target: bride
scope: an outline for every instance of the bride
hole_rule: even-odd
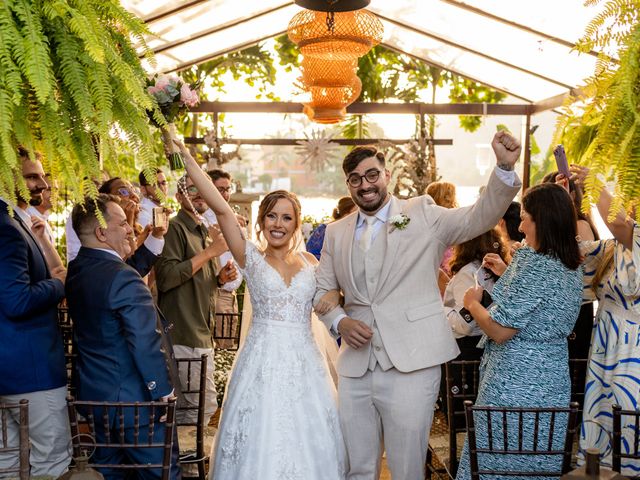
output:
[[[311,329],[311,312],[315,286],[314,272],[317,261],[313,255],[297,250],[301,241],[300,226],[300,204],[294,194],[281,190],[269,193],[260,204],[257,222],[257,236],[267,244],[262,250],[245,238],[232,210],[184,146],[180,145],[188,174],[206,202],[214,211],[230,250],[246,279],[252,300],[253,320],[245,342],[238,354],[229,384],[215,445],[210,478],[217,480],[343,480],[346,475],[346,456],[335,400],[335,390],[324,360],[315,342]]]

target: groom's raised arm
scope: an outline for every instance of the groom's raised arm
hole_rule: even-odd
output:
[[[520,144],[516,139],[506,132],[498,132],[494,137],[492,145],[497,161],[496,167],[492,173],[486,187],[475,204],[471,206],[453,209],[448,209],[436,206],[429,202],[423,202],[423,211],[426,218],[427,224],[431,226],[431,232],[444,244],[448,246],[462,243],[478,236],[496,226],[506,211],[510,203],[521,188],[521,182],[514,170],[515,163],[519,157],[521,149]]]
[[[334,248],[335,244],[335,238],[328,227],[326,231],[324,243],[322,250],[319,264],[316,270],[316,291],[313,302],[314,307],[323,295],[332,290],[336,290],[340,291],[341,289],[335,274],[333,257],[335,252]],[[318,315],[318,318],[325,324],[327,328],[333,335],[338,335],[331,327],[336,320],[347,315],[342,306],[338,306],[325,315]]]

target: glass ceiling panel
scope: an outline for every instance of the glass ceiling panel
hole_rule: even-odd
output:
[[[586,26],[600,11],[599,7],[588,8],[584,6],[584,0],[537,0],[533,2],[528,2],[509,0],[454,0],[460,3],[464,3],[497,16],[569,42],[574,43],[583,35]]]
[[[440,0],[422,0],[418,2],[411,0],[394,0],[392,8],[386,4],[377,8],[373,6],[372,11],[390,20],[399,22],[442,40],[442,43],[450,43],[515,66],[561,84],[566,89],[577,86],[585,78],[593,73],[596,59],[588,55],[580,55],[565,46],[536,35],[462,9]]]
[[[147,39],[150,48],[155,49],[169,43],[196,36],[200,33],[212,30],[230,24],[250,20],[257,15],[291,4],[291,1],[275,0],[246,1],[238,2],[223,0],[211,0],[194,6],[148,24],[156,37],[151,37]]]
[[[200,3],[196,0],[174,0],[170,1],[158,0],[121,0],[120,2],[122,6],[139,17],[144,20],[168,13],[173,10],[184,7],[191,4]]]
[[[300,8],[290,5],[286,7],[261,16],[255,16],[232,27],[219,30],[215,32],[173,47],[156,54],[157,67],[153,70],[166,72],[184,68],[196,63],[202,62],[215,57],[256,43],[260,41],[282,33],[286,30],[289,21]]]
[[[505,91],[523,99],[534,102],[567,92],[566,88],[482,57],[451,46],[433,39],[422,34],[400,27],[383,20],[385,31],[383,43],[395,49],[415,56],[492,87]]]

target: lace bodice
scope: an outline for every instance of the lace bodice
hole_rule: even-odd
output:
[[[247,281],[253,308],[253,323],[266,323],[283,322],[300,325],[310,325],[312,302],[316,287],[314,268],[303,256],[305,266],[291,279],[291,283],[288,287],[278,271],[267,262],[263,255],[252,242],[247,241],[246,245],[245,268],[241,270]]]

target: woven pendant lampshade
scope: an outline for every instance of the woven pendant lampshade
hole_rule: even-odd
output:
[[[347,11],[346,3],[355,4],[359,2],[342,2],[338,0],[317,0],[306,2],[317,4],[313,10],[304,10],[295,15],[290,22],[288,28],[289,39],[298,45],[303,56],[301,64],[302,76],[298,79],[302,89],[310,98],[305,103],[304,111],[312,121],[319,123],[336,123],[345,118],[346,107],[357,99],[362,89],[361,81],[357,76],[357,66],[358,58],[364,55],[382,40],[383,26],[379,19],[372,13],[366,10]],[[320,8],[322,3],[331,5],[332,10]],[[342,10],[338,9],[340,2]]]

